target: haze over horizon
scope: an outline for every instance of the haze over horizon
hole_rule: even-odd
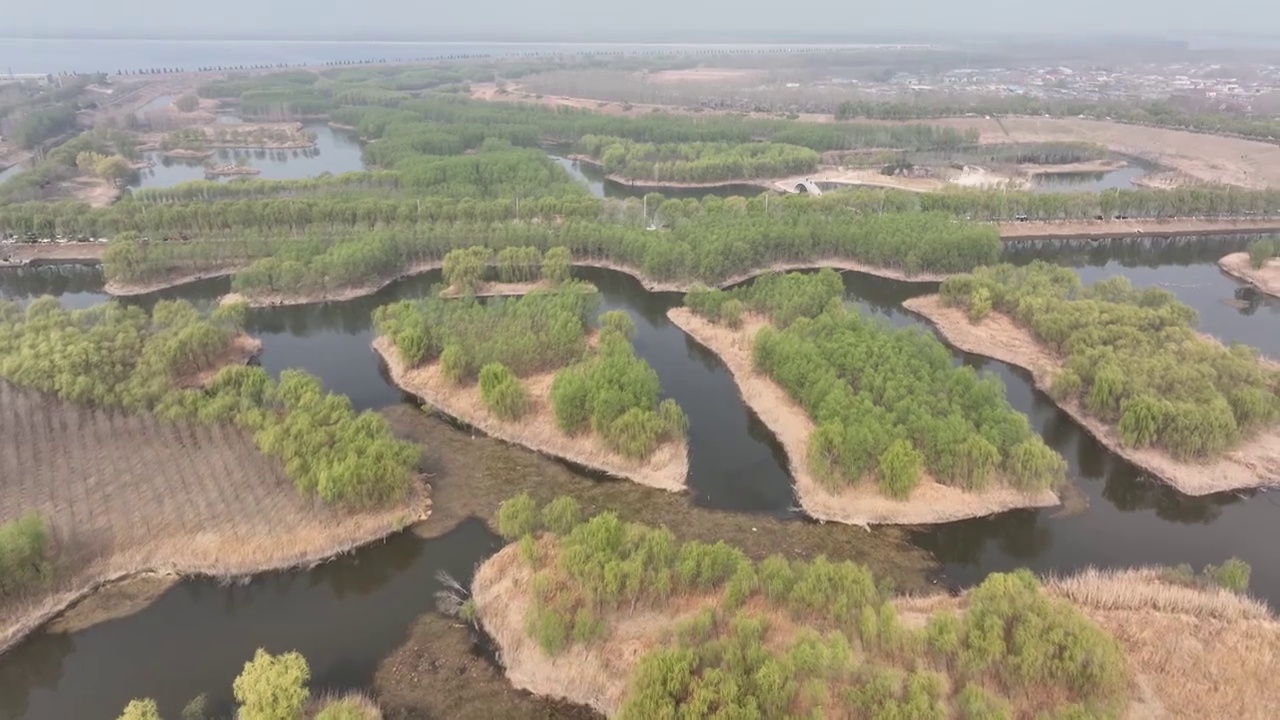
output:
[[[1069,4],[1043,5],[1017,0],[990,0],[977,8],[940,0],[867,0],[856,5],[836,0],[811,0],[791,7],[764,0],[707,0],[697,4],[672,0],[613,5],[585,0],[560,0],[556,3],[498,0],[482,3],[457,3],[427,10],[400,0],[368,0],[358,4],[316,0],[224,0],[210,8],[216,12],[192,13],[188,5],[157,0],[125,0],[107,5],[96,0],[50,0],[45,3],[16,4],[5,12],[5,37],[238,37],[456,40],[674,41],[797,41],[805,37],[831,42],[877,36],[1031,34],[1152,35],[1246,32],[1253,35],[1280,34],[1280,6],[1261,0],[1223,0],[1213,3],[1147,0],[1084,0]]]

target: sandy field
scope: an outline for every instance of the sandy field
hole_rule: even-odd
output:
[[[1061,408],[1108,449],[1185,494],[1195,496],[1227,491],[1280,485],[1280,428],[1272,428],[1213,461],[1196,463],[1178,461],[1162,451],[1152,448],[1134,449],[1122,444],[1115,428],[1087,414],[1078,401],[1059,402],[1055,401]],[[1047,394],[1054,378],[1062,367],[1061,360],[1038,343],[1032,334],[1001,313],[993,312],[976,325],[972,324],[963,310],[946,306],[937,294],[910,299],[903,306],[929,320],[948,343],[966,352],[979,354],[1021,367],[1031,372],[1036,387]]]
[[[1252,267],[1248,253],[1242,252],[1229,254],[1217,261],[1221,269],[1228,274],[1252,285],[1265,294],[1280,297],[1280,258],[1272,258],[1261,268]]]
[[[1227,717],[1251,720],[1280,717],[1280,690],[1273,680],[1280,669],[1280,626],[1265,604],[1218,589],[1193,589],[1166,583],[1156,568],[1106,572],[1089,569],[1071,577],[1046,579],[1044,589],[1049,595],[1069,602],[1118,639],[1127,654],[1135,680],[1126,717],[1130,720]],[[660,614],[650,610],[612,614],[608,619],[610,635],[606,642],[575,646],[549,658],[527,633],[525,619],[531,603],[533,571],[511,544],[481,565],[473,581],[473,597],[483,626],[496,643],[508,680],[516,687],[541,696],[560,698],[592,707],[607,716],[615,715],[624,701],[631,678],[645,652],[669,641],[670,628],[716,600],[712,598],[690,598],[674,602]],[[894,603],[904,624],[923,625],[932,612],[964,610],[967,596],[932,595],[924,597],[901,597]]]
[[[96,589],[121,580],[148,575],[205,575],[229,579],[277,569],[311,565],[381,538],[429,515],[425,487],[401,506],[352,514],[301,497],[280,466],[260,453],[249,435],[231,426],[167,423],[152,416],[74,405],[0,383],[0,521],[8,521],[34,510],[45,518],[59,573],[46,591],[0,605],[0,653]]]
[[[799,501],[805,512],[816,519],[865,526],[875,524],[925,525],[991,515],[1017,508],[1050,507],[1061,503],[1051,490],[1029,495],[1004,487],[994,487],[982,492],[967,492],[941,484],[926,475],[906,502],[882,496],[873,482],[866,482],[838,491],[828,489],[809,473],[806,460],[809,438],[815,426],[805,411],[778,385],[766,376],[755,371],[752,365],[751,348],[756,333],[768,323],[761,317],[750,317],[738,331],[710,323],[686,308],[676,308],[668,311],[668,318],[693,338],[716,354],[729,369],[745,402],[778,439],[787,454],[789,471],[794,481]]]
[[[572,462],[611,476],[628,479],[646,486],[672,492],[684,492],[688,470],[688,448],[685,442],[663,444],[645,461],[632,460],[612,451],[592,432],[576,437],[565,436],[558,428],[550,400],[550,389],[555,373],[549,372],[521,378],[534,403],[528,414],[516,422],[503,420],[490,413],[480,396],[479,386],[459,387],[443,377],[437,363],[414,368],[406,367],[389,338],[379,336],[372,345],[386,364],[393,383],[445,413],[459,419],[493,437]]]

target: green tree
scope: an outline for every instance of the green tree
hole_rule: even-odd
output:
[[[259,647],[252,660],[247,662],[233,684],[234,697],[239,705],[239,717],[249,720],[296,720],[302,717],[309,695],[306,685],[310,678],[310,670],[304,657],[295,651],[274,656]]]
[[[134,699],[127,705],[118,720],[161,720],[157,704],[153,699],[146,698],[144,699]]]
[[[885,495],[898,499],[905,499],[909,497],[919,480],[923,463],[922,455],[907,440],[897,440],[891,444],[880,457],[878,463],[879,488]]]

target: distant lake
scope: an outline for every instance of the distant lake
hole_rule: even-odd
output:
[[[305,125],[305,129],[316,134],[316,146],[312,148],[276,150],[266,149],[221,149],[211,158],[217,164],[233,164],[239,159],[260,170],[261,174],[244,176],[222,176],[223,181],[238,178],[278,180],[301,179],[315,177],[325,172],[339,174],[363,169],[361,146],[353,134],[343,131],[336,131],[323,123]],[[169,187],[187,181],[204,179],[203,161],[197,160],[164,158],[159,152],[146,154],[146,158],[156,163],[153,167],[139,172],[139,180],[134,187],[147,188]]]

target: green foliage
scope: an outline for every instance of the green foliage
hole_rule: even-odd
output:
[[[1266,265],[1268,261],[1273,258],[1280,257],[1280,239],[1274,238],[1264,238],[1253,242],[1248,247],[1248,252],[1250,264],[1254,269],[1259,269]]]
[[[44,519],[34,510],[16,519],[0,524],[0,598],[16,595],[32,589],[49,573],[48,534]]]
[[[1006,701],[987,692],[981,686],[974,684],[967,684],[957,697],[957,709],[962,720],[1012,720],[1013,715]]]
[[[454,250],[445,255],[443,263],[443,276],[446,283],[452,288],[464,293],[473,293],[477,290],[487,268],[493,261],[493,251],[482,246]]]
[[[129,702],[117,720],[161,720],[157,704],[153,699],[147,698],[143,699],[135,699]]]
[[[568,496],[561,496],[547,504],[542,510],[542,525],[547,531],[560,535],[564,535],[572,531],[582,520],[581,508],[576,499]]]
[[[764,142],[753,142],[737,144],[715,143],[652,144],[634,142],[619,138],[588,135],[580,139],[579,146],[587,154],[599,159],[606,173],[634,180],[701,183],[797,175],[811,172],[817,168],[820,158],[818,152],[802,147]]]
[[[570,277],[572,262],[572,257],[568,248],[562,247],[554,247],[547,250],[543,257],[543,262],[541,272],[542,278],[546,281],[554,284],[558,284],[568,281]]]
[[[401,355],[407,361],[414,357],[429,360],[440,359],[442,372],[455,383],[469,382],[481,368],[491,363],[501,363],[517,376],[563,367],[581,358],[586,350],[586,322],[599,303],[599,296],[585,285],[569,281],[555,291],[537,292],[518,298],[495,298],[483,304],[469,298],[447,300],[433,296],[417,301],[405,301],[378,308],[373,318],[379,333],[397,342],[407,338],[410,356]]]
[[[297,720],[301,718],[309,695],[306,685],[311,676],[307,661],[296,651],[273,656],[260,647],[251,661],[247,662],[233,684],[234,695],[239,707],[238,717],[247,720]]]
[[[536,502],[527,493],[523,493],[502,503],[499,507],[497,518],[499,534],[509,541],[513,541],[536,532],[540,529],[541,523]]]
[[[1224,347],[1197,334],[1195,312],[1161,289],[1135,289],[1122,276],[1083,287],[1073,271],[1039,262],[1026,266],[999,265],[948,279],[941,287],[943,300],[964,307],[980,288],[989,292],[994,309],[1011,316],[1049,349],[1061,355],[1065,367],[1054,380],[1053,394],[1059,399],[1080,398],[1091,415],[1116,424],[1123,442],[1136,447],[1155,446],[1184,461],[1217,457],[1237,443],[1280,420],[1280,387],[1252,349],[1242,346]]]
[[[987,316],[992,311],[992,304],[990,291],[984,287],[978,287],[973,293],[969,300],[968,315],[971,322],[977,323]]]
[[[626,312],[621,310],[614,310],[602,314],[599,319],[599,327],[602,334],[609,332],[616,333],[628,339],[634,338],[635,326],[634,322]]]
[[[382,720],[382,715],[370,701],[358,698],[342,698],[328,702],[315,716],[313,720]]]
[[[919,481],[923,457],[906,439],[899,439],[892,442],[878,460],[878,487],[884,495],[897,499],[907,499]]]
[[[1244,561],[1234,557],[1229,559],[1220,566],[1208,565],[1203,572],[1204,577],[1214,584],[1237,593],[1243,593],[1248,590],[1251,572],[1251,567]]]
[[[211,703],[207,694],[201,693],[190,700],[184,707],[180,716],[182,720],[210,720],[212,713]]]
[[[500,363],[490,363],[481,368],[479,379],[479,385],[482,398],[487,408],[499,418],[508,421],[518,420],[528,412],[531,402],[530,395],[524,385],[510,370]]]
[[[917,330],[896,330],[864,317],[835,301],[844,292],[838,275],[821,273],[805,276],[776,276],[759,295],[743,294],[768,314],[780,311],[790,324],[783,330],[765,328],[756,335],[752,349],[754,366],[779,384],[814,420],[816,427],[809,440],[807,462],[816,479],[836,490],[875,474],[885,495],[906,498],[925,471],[944,483],[968,490],[983,490],[996,477],[1026,492],[1055,487],[1065,476],[1066,465],[1031,429],[1027,419],[1009,406],[998,378],[980,378],[970,367],[953,368],[950,353],[934,336]],[[706,312],[716,313],[716,290],[690,294],[687,299]]]

